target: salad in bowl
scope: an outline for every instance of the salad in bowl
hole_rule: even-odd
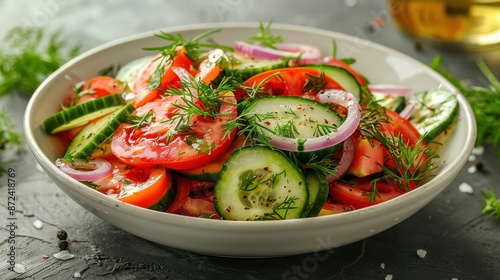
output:
[[[82,67],[93,55],[105,53],[124,44],[107,46],[73,62],[54,75],[64,76],[64,83],[57,86],[61,100],[60,107],[52,106],[53,112],[34,122],[33,116],[26,117],[29,130],[36,130],[34,144],[44,137],[57,143],[49,155],[38,146],[31,146],[46,172],[76,200],[89,210],[88,200],[111,205],[140,219],[145,216],[179,235],[182,231],[167,222],[179,219],[199,229],[214,227],[253,227],[252,232],[263,226],[262,235],[273,227],[282,228],[313,222],[335,225],[335,217],[359,217],[379,210],[384,212],[407,200],[419,200],[418,205],[405,205],[408,209],[382,226],[386,228],[421,208],[451,181],[465,161],[467,150],[472,149],[474,128],[467,120],[471,117],[467,103],[449,86],[431,85],[427,88],[414,88],[403,81],[374,80],[357,65],[370,64],[359,57],[342,56],[341,49],[351,39],[307,31],[295,31],[260,23],[244,27],[246,37],[233,38],[221,35],[228,30],[223,26],[174,32],[159,31],[147,37],[162,46],[141,46],[140,55],[103,66],[108,72],[79,74],[72,67]],[[274,255],[311,251],[313,239],[331,231],[322,232],[325,224],[320,229],[310,229],[308,245],[287,249],[274,243]],[[167,245],[214,254],[239,255],[230,249],[195,249],[172,241],[162,242],[159,234],[145,233],[139,236]],[[105,217],[108,221],[135,233],[133,222]],[[49,79],[37,92],[30,106],[42,99],[44,88],[51,87]],[[290,41],[284,36],[294,32],[303,33],[304,41]],[[445,81],[428,74],[415,73],[412,78]],[[465,143],[456,143],[456,134],[470,133]],[[253,248],[242,255],[268,255]],[[322,37],[321,44],[306,41],[312,35]],[[129,49],[145,40],[126,40]],[[436,180],[440,186],[423,197]],[[370,230],[351,239],[366,237],[375,232]],[[454,146],[463,149],[459,156],[451,150]],[[102,206],[91,206],[100,215]],[[121,215],[102,210],[105,216]],[[350,242],[339,240],[333,247]],[[230,29],[232,37],[239,32]]]

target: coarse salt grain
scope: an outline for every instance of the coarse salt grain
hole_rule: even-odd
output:
[[[381,265],[380,265],[382,269],[385,269],[385,263],[381,263]]]
[[[483,155],[484,153],[484,146],[480,146],[478,147],[474,147],[472,151],[472,154],[477,155]]]
[[[22,274],[26,272],[25,267],[21,264],[16,263],[14,266],[14,272],[19,273],[17,274]]]
[[[393,275],[392,274],[388,274],[385,278],[385,280],[392,280],[393,279]]]
[[[422,249],[418,249],[417,251],[417,255],[421,258],[423,259],[423,257],[424,259],[427,253],[427,251]]]
[[[74,278],[81,278],[81,273],[77,271],[77,273],[76,271],[73,275]]]
[[[474,191],[472,187],[472,186],[465,182],[463,183],[462,183],[458,186],[460,192],[465,193],[472,194]]]
[[[33,226],[37,229],[41,229],[43,226],[43,222],[41,220],[37,219],[33,222]]]
[[[471,161],[472,162],[476,160],[476,155],[472,154],[470,155],[469,156],[468,161]]]
[[[58,259],[61,260],[66,260],[74,258],[74,255],[69,253],[69,251],[67,250],[62,250],[59,252],[54,254],[53,256]]]
[[[467,170],[469,174],[471,174],[476,173],[477,169],[476,165],[471,165]]]

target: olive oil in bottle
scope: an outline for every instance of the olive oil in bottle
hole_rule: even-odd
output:
[[[457,49],[472,50],[481,50],[491,48],[500,48],[500,0],[388,0],[389,8],[396,25],[407,34],[421,41],[433,44]]]

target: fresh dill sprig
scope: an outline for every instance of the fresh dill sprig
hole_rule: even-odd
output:
[[[20,152],[24,150],[23,145],[22,136],[15,131],[15,126],[7,114],[4,110],[0,110],[0,152],[2,153],[7,150],[11,150],[16,152]],[[0,158],[0,175],[6,172],[4,165],[10,162],[10,161]]]
[[[284,39],[279,35],[274,35],[271,33],[271,29],[272,21],[271,21],[266,25],[264,25],[261,21],[259,25],[260,31],[260,32],[255,35],[252,36],[245,41],[248,43],[257,43],[263,46],[264,46],[275,49],[275,45],[279,43],[283,43]]]
[[[125,128],[133,128],[137,130],[146,125],[148,125],[155,121],[155,117],[152,110],[149,110],[145,115],[141,116],[136,115],[132,115],[127,118],[126,122],[132,124],[129,126]]]
[[[318,92],[325,89],[328,84],[326,80],[325,75],[322,71],[319,76],[315,76],[311,74],[306,74],[307,76],[306,81],[302,89],[303,92]]]
[[[436,56],[430,64],[430,67],[439,73],[457,88],[466,98],[471,105],[477,124],[477,129],[476,146],[491,144],[496,152],[496,156],[500,158],[500,110],[497,109],[500,108],[500,82],[482,60],[477,60],[477,65],[480,70],[489,83],[489,86],[477,86],[471,85],[467,82],[459,79],[452,74],[442,57]]]
[[[2,49],[0,49],[0,97],[12,93],[17,92],[24,96],[29,98],[44,79],[55,71],[67,61],[81,52],[82,46],[79,44],[69,47],[67,41],[61,39],[60,32],[47,33],[41,28],[20,26],[10,30],[4,39]]]
[[[296,209],[298,207],[294,206],[296,200],[300,199],[299,198],[294,196],[286,196],[281,202],[277,204],[272,207],[272,212],[267,213],[263,214],[256,218],[256,220],[282,220],[287,218],[288,212],[290,210]],[[272,201],[269,197],[268,200]]]
[[[487,214],[497,219],[500,219],[500,197],[497,198],[496,194],[495,193],[492,188],[490,188],[482,191],[482,193],[485,198],[483,201],[484,205],[482,211],[483,214]]]
[[[182,103],[177,103],[171,104],[179,109],[173,117],[167,121],[172,123],[176,122],[176,131],[184,130],[188,127],[193,116],[198,116],[207,119],[211,118],[214,119],[221,115],[220,110],[222,105],[227,103],[224,99],[224,95],[235,90],[234,89],[231,84],[231,77],[224,77],[216,88],[206,84],[202,81],[180,81],[180,88],[170,88],[166,90],[165,95],[168,96],[181,96]]]
[[[410,182],[414,182],[416,183],[431,176],[431,171],[437,167],[433,164],[433,159],[438,158],[438,154],[432,150],[426,145],[421,145],[422,138],[421,137],[413,147],[406,142],[401,135],[396,136],[381,138],[381,143],[388,151],[389,156],[388,161],[397,162],[397,166],[393,167],[389,167],[388,165],[381,165],[385,175],[383,177],[394,180],[398,185],[399,188],[405,191],[409,191]]]
[[[218,48],[227,51],[231,51],[234,49],[230,46],[213,43],[201,43],[200,41],[205,38],[209,37],[211,35],[221,31],[220,29],[212,29],[189,39],[185,39],[180,33],[176,35],[161,31],[159,34],[155,34],[155,36],[161,39],[172,42],[170,44],[162,46],[156,47],[147,47],[143,49],[145,50],[160,51],[164,57],[171,59],[177,54],[179,47],[184,47],[186,50],[188,56],[192,59],[196,59],[200,58],[203,53],[215,48]]]

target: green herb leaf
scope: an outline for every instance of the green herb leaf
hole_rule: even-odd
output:
[[[24,150],[23,149],[22,138],[20,134],[15,131],[15,127],[6,112],[0,109],[0,153],[2,153],[9,149],[11,149],[16,152],[20,152]],[[0,176],[7,171],[2,167],[11,161],[7,161],[0,157]]]
[[[493,189],[489,188],[490,189],[484,190],[482,192],[485,198],[484,201],[483,199],[484,205],[482,211],[483,214],[487,214],[498,219],[500,219],[500,197],[497,198],[497,197]]]
[[[271,29],[272,21],[265,26],[262,22],[259,24],[260,32],[253,36],[249,38],[246,42],[249,43],[257,43],[263,46],[264,46],[275,49],[275,44],[284,42],[283,38],[279,35],[274,35],[271,33]]]
[[[68,42],[61,39],[59,31],[51,34],[47,34],[40,28],[16,27],[11,30],[4,39],[3,45],[0,51],[0,90],[0,97],[17,91],[24,96],[30,97],[43,80],[67,61],[78,54],[81,50],[81,44],[75,44],[72,48],[67,49]]]

